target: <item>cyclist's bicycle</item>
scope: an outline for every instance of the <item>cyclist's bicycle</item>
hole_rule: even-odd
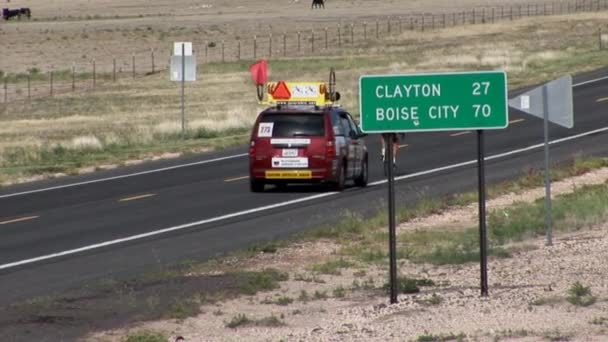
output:
[[[383,164],[384,176],[388,176],[388,168],[391,167],[395,170],[397,169],[397,165],[396,161],[397,157],[397,152],[399,149],[400,140],[403,138],[404,134],[402,133],[397,133],[392,135],[392,149],[393,159],[392,163],[387,160],[385,151],[386,145],[384,136],[381,136],[382,145],[382,151],[381,155]]]

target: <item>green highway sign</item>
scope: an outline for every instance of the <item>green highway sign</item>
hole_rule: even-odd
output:
[[[425,131],[456,130],[497,129],[508,127],[508,107],[506,75],[504,71],[488,71],[486,72],[438,73],[430,74],[392,75],[363,75],[359,81],[361,128],[364,133],[416,132]]]

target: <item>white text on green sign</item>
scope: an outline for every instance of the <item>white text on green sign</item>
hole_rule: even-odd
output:
[[[492,129],[505,128],[508,124],[508,113],[506,75],[502,70],[486,72],[398,75],[362,76],[359,83],[360,97],[361,129],[368,133],[449,130],[474,129]]]

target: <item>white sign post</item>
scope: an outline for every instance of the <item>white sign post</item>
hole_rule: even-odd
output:
[[[174,42],[173,55],[171,58],[170,77],[171,81],[177,81],[181,82],[181,114],[182,138],[185,139],[185,98],[184,93],[185,85],[185,81],[196,81],[196,59],[194,54],[193,56],[192,43],[190,42]]]

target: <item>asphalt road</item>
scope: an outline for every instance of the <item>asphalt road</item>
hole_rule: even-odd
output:
[[[285,237],[308,228],[336,222],[345,211],[369,215],[384,207],[386,195],[379,154],[379,136],[367,136],[370,154],[370,186],[364,189],[352,187],[341,193],[330,192],[321,187],[295,186],[283,191],[271,190],[261,194],[250,193],[248,187],[248,162],[244,148],[167,161],[153,162],[121,169],[9,187],[0,189],[0,294],[0,305],[71,288],[106,276],[121,277],[156,269],[185,260],[203,260],[259,242]],[[421,198],[475,189],[477,178],[476,160],[477,151],[475,131],[407,134],[398,162],[396,197],[400,206],[412,205]],[[592,131],[597,133],[552,144],[551,155],[554,162],[565,161],[579,155],[608,155],[607,133],[600,130],[608,125],[605,108],[608,104],[608,79],[574,87],[575,127],[569,130],[550,124],[551,141]],[[542,120],[511,111],[508,129],[485,132],[486,156],[507,154],[487,160],[486,176],[489,183],[516,177],[530,168],[543,168],[543,152],[541,147],[518,152],[508,152],[543,143]],[[608,70],[575,77],[574,83],[606,77]]]

